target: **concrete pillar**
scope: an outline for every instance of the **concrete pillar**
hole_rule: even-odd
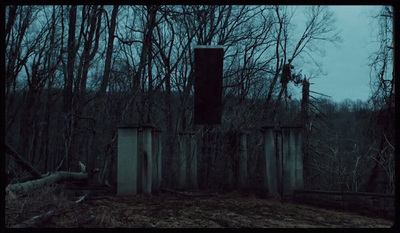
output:
[[[186,187],[187,163],[187,137],[185,133],[179,133],[180,137],[179,138],[179,146],[178,157],[176,161],[177,175],[177,188],[179,189],[183,189]]]
[[[137,195],[137,155],[138,151],[137,144],[137,129],[138,129],[136,125],[119,125],[118,128],[118,147],[117,170],[117,195]]]
[[[142,124],[143,132],[143,148],[142,179],[142,190],[143,194],[150,195],[151,193],[153,175],[152,170],[153,165],[152,164],[153,157],[152,148],[152,131],[155,125],[151,124],[144,124],[143,126]]]
[[[283,149],[282,154],[282,159],[283,167],[282,171],[283,179],[282,177],[283,187],[283,197],[287,197],[291,195],[293,190],[293,184],[294,180],[292,176],[294,168],[294,160],[292,155],[291,157],[291,148],[292,150],[290,143],[290,129],[286,127],[282,127],[282,145]]]
[[[187,173],[187,185],[189,189],[196,189],[198,188],[197,183],[197,146],[195,134],[194,132],[190,132],[187,134],[188,138],[188,149],[187,156],[188,154]]]
[[[295,171],[294,169],[295,176],[294,189],[302,189],[304,188],[303,169],[303,150],[302,145],[303,147],[302,136],[303,138],[302,133],[303,132],[301,127],[296,127],[298,128],[293,128],[291,132],[291,141],[293,142],[295,161]]]
[[[241,133],[237,136],[239,136],[239,189],[243,189],[247,188],[247,175],[248,177],[247,170],[247,162],[248,158],[247,153],[247,137],[245,133]]]
[[[143,154],[144,156],[143,147],[143,128],[140,126],[139,125],[138,132],[137,143],[138,147],[137,158],[137,165],[138,163],[137,170],[137,193],[143,193],[143,184],[142,186],[143,180]]]
[[[283,197],[292,197],[293,193],[293,190],[299,188],[303,186],[302,158],[302,154],[301,145],[302,147],[301,138],[301,127],[293,126],[286,126],[282,127],[283,153],[282,152],[283,166]]]
[[[226,176],[225,185],[226,189],[230,191],[236,188],[237,188],[238,178],[238,158],[237,151],[234,145],[237,143],[236,137],[236,133],[232,132],[227,132],[225,137],[226,141],[225,143],[226,147],[224,152],[226,155],[227,160],[226,163]]]
[[[163,132],[159,129],[157,128],[153,130],[152,142],[153,148],[152,150],[153,154],[153,170],[152,168],[153,173],[152,178],[153,176],[152,185],[152,191],[157,192],[159,191],[161,185],[162,173],[162,149],[161,132]]]
[[[279,197],[278,184],[278,169],[277,158],[276,153],[277,151],[275,147],[274,126],[267,126],[262,128],[262,130],[264,137],[264,152],[265,170],[263,176],[263,188],[267,194],[275,197]]]
[[[283,187],[283,166],[282,159],[283,155],[282,138],[282,132],[280,127],[278,126],[279,127],[275,127],[273,131],[274,132],[275,140],[275,154],[276,160],[277,176],[276,178],[278,191],[281,195],[282,197]]]

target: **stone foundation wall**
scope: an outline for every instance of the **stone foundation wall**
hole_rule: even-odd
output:
[[[380,217],[392,220],[394,220],[395,207],[394,203],[395,199],[394,195],[383,194],[373,193],[351,193],[341,192],[319,191],[295,190],[293,196],[293,201],[297,203],[307,204],[316,206],[342,210],[360,213],[366,216],[375,217]]]

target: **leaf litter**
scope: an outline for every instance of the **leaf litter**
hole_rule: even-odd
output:
[[[165,192],[149,196],[143,195],[101,198],[81,200],[77,204],[75,199],[60,195],[56,205],[43,203],[38,204],[38,199],[30,206],[34,209],[17,214],[11,213],[22,209],[16,205],[23,202],[14,203],[6,202],[6,227],[18,224],[26,218],[32,218],[40,210],[44,212],[52,208],[56,213],[50,221],[39,227],[56,228],[60,227],[67,228],[112,228],[116,227],[125,228],[316,228],[388,228],[392,226],[392,221],[385,219],[367,217],[354,213],[331,210],[305,205],[287,202],[283,203],[279,200],[275,199],[260,198],[255,195],[242,195],[236,191],[227,195],[205,196],[198,196],[194,197]],[[54,200],[43,200],[43,202],[50,201],[54,202]],[[25,200],[25,203],[33,200]]]

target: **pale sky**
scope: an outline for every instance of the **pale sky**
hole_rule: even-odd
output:
[[[323,70],[328,73],[327,76],[321,76],[310,80],[314,84],[310,86],[310,90],[322,93],[331,96],[333,101],[340,102],[346,99],[367,101],[371,94],[370,83],[370,70],[368,57],[380,46],[375,42],[377,38],[373,38],[372,25],[372,19],[370,16],[379,11],[381,6],[328,6],[335,13],[337,20],[336,26],[341,32],[341,36],[343,40],[339,47],[329,44],[325,44],[326,56],[318,59],[323,63]],[[299,98],[301,95],[301,87],[295,87],[291,86],[294,97]],[[307,70],[303,70],[303,74],[307,74]],[[312,94],[316,97],[319,95]]]

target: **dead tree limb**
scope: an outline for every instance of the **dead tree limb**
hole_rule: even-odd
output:
[[[19,224],[10,227],[13,228],[34,228],[39,227],[45,223],[49,221],[54,214],[56,212],[52,211],[49,211],[44,214],[37,216],[32,217],[32,218],[25,221]]]
[[[17,164],[30,173],[33,177],[33,178],[38,179],[42,178],[42,176],[39,171],[25,160],[22,157],[17,151],[6,142],[5,143],[5,152],[14,159]]]
[[[83,180],[87,180],[87,174],[85,173],[68,172],[60,171],[40,179],[24,182],[26,183],[10,184],[6,189],[17,195],[25,195],[36,189],[52,183],[54,183],[66,180],[74,180],[78,181]]]

